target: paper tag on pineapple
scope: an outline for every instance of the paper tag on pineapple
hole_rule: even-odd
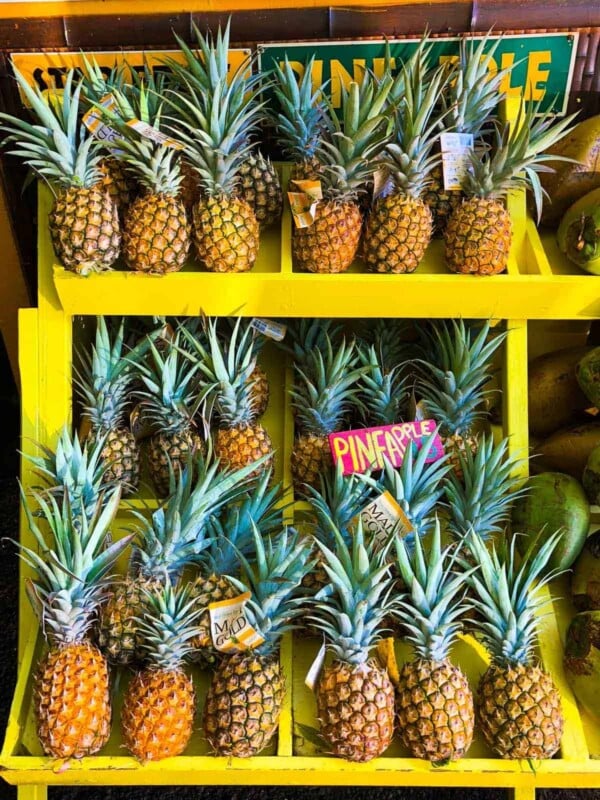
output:
[[[275,321],[262,318],[253,318],[249,325],[263,335],[276,341],[282,341],[285,337],[288,328],[284,325]]]
[[[396,687],[400,681],[399,671],[396,656],[393,637],[388,637],[379,641],[377,645],[377,655],[383,667],[387,669],[390,679]]]
[[[264,642],[264,638],[255,630],[248,620],[245,611],[246,602],[252,597],[249,591],[237,597],[212,603],[208,607],[210,617],[211,637],[215,648],[221,652],[241,652],[258,647]]]
[[[323,667],[326,654],[326,644],[324,640],[305,678],[305,685],[313,692],[317,683],[318,683],[319,677]]]
[[[160,145],[179,150],[183,150],[183,145],[179,142],[163,133],[152,126],[140,120],[135,119],[127,122],[127,125],[135,130],[142,136],[151,140]]]
[[[288,192],[288,197],[290,204],[293,217],[297,228],[303,228],[310,227],[313,223],[316,215],[316,211],[319,201],[323,198],[322,191],[321,182],[312,180],[294,180],[290,182],[295,184],[299,191],[295,192]]]
[[[389,491],[385,491],[366,506],[361,512],[361,518],[364,530],[370,534],[378,545],[383,546],[388,542],[392,533],[396,532],[403,537],[414,530],[410,521],[401,507]]]
[[[462,133],[441,133],[440,138],[444,183],[444,190],[460,190],[466,173],[470,164],[470,156],[474,148],[474,134]]]
[[[109,147],[116,156],[123,151],[114,146],[114,142],[121,138],[117,130],[116,130],[104,122],[102,112],[96,108],[92,108],[85,113],[82,118],[82,122],[95,138],[101,141]],[[116,100],[112,94],[107,94],[101,98],[98,104],[110,111],[114,112],[118,112],[118,106]]]

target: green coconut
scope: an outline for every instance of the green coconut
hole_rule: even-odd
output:
[[[574,565],[571,584],[572,599],[577,611],[600,610],[600,530],[588,537],[583,548]]]
[[[600,407],[600,347],[596,347],[589,352],[577,363],[576,370],[576,377],[580,387],[593,406]]]
[[[590,506],[582,487],[576,479],[569,475],[556,472],[546,472],[532,477],[527,481],[524,495],[517,499],[512,509],[512,530],[520,534],[517,538],[517,548],[522,555],[526,552],[533,539],[538,550],[555,531],[560,530],[562,534],[550,560],[548,567],[552,569],[565,570],[571,567],[582,550],[589,531],[590,519]]]
[[[563,664],[567,679],[579,704],[592,716],[600,722],[600,611],[590,611],[577,614],[573,619],[567,633]]]

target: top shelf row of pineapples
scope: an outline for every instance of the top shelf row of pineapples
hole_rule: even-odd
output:
[[[179,40],[183,63],[165,57],[166,70],[153,73],[148,67],[141,76],[120,66],[106,75],[95,62],[86,59],[82,73],[69,72],[63,92],[42,93],[15,70],[16,78],[32,109],[35,125],[7,114],[0,115],[10,153],[21,157],[54,192],[48,223],[56,255],[66,269],[83,275],[110,269],[120,257],[129,270],[162,275],[183,268],[192,247],[202,268],[215,272],[246,272],[255,265],[262,231],[282,216],[282,187],[273,165],[258,150],[259,134],[269,128],[279,147],[293,162],[290,200],[294,214],[292,249],[295,270],[324,273],[344,273],[359,253],[367,269],[375,273],[406,273],[416,271],[435,232],[445,237],[445,261],[451,272],[487,275],[505,271],[512,239],[511,220],[504,201],[509,190],[528,184],[539,213],[548,163],[557,159],[546,151],[572,130],[573,117],[557,118],[522,103],[515,124],[500,124],[495,116],[502,93],[500,87],[507,70],[489,71],[498,41],[464,39],[456,63],[434,66],[427,35],[399,70],[393,70],[391,58],[379,79],[369,72],[343,90],[339,118],[326,98],[326,86],[313,86],[310,61],[299,77],[286,60],[265,73],[255,70],[252,56],[228,75],[229,27],[214,37],[195,30],[196,50]],[[444,132],[468,134],[456,191],[446,190],[440,134]]]

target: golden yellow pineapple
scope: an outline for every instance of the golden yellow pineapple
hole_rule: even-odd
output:
[[[552,112],[539,113],[539,104],[529,103],[526,108],[523,100],[517,119],[511,124],[506,123],[498,137],[494,151],[472,152],[470,166],[461,182],[466,198],[451,216],[445,234],[445,251],[446,263],[451,271],[464,274],[491,275],[502,273],[507,266],[511,242],[511,221],[505,206],[505,197],[510,190],[526,183],[530,184],[539,216],[541,210],[542,194],[539,173],[548,170],[547,164],[557,157],[543,153],[569,132],[574,115],[558,118]]]
[[[179,185],[171,189],[166,186],[164,191],[160,191],[157,185],[153,191],[148,191],[133,201],[126,212],[123,230],[123,256],[129,268],[137,271],[164,274],[180,270],[186,262],[190,245],[190,228],[183,202],[177,196]],[[177,168],[173,166],[173,172],[177,173]]]
[[[270,395],[270,387],[267,375],[263,368],[258,363],[255,367],[248,380],[252,387],[251,391],[253,396],[253,404],[257,417],[263,416],[267,409]]]
[[[180,162],[180,167],[182,179],[180,184],[178,197],[183,203],[189,220],[192,220],[193,209],[200,197],[200,189],[198,183],[198,176],[196,172],[183,157]]]
[[[41,660],[34,680],[33,695],[38,737],[45,754],[54,758],[79,758],[96,753],[105,745],[110,735],[111,709],[109,675],[105,658],[90,640],[90,631],[102,599],[107,575],[119,555],[128,544],[131,536],[109,545],[109,528],[118,510],[121,492],[118,487],[97,498],[94,511],[90,516],[79,502],[75,511],[69,500],[69,487],[65,487],[64,495],[59,504],[52,494],[23,494],[23,506],[36,546],[35,551],[17,543],[21,557],[36,574],[29,587],[29,596],[47,642],[48,650]],[[50,530],[48,538],[39,526],[40,515]],[[29,505],[35,501],[40,514],[35,517]],[[38,553],[45,553],[43,561]]]
[[[185,63],[168,62],[180,84],[170,93],[169,102],[176,108],[178,134],[184,144],[186,161],[197,174],[201,195],[193,210],[193,238],[198,259],[205,269],[216,272],[246,272],[254,267],[259,247],[259,224],[252,206],[245,198],[241,170],[250,157],[249,139],[258,125],[262,113],[259,100],[260,86],[255,77],[250,77],[250,62],[246,59],[232,74],[228,74],[229,22],[223,32],[220,27],[216,37],[205,36],[194,26],[198,49],[193,51],[178,37]],[[266,187],[260,196],[269,194]]]
[[[515,541],[504,547],[501,556],[494,545],[490,552],[481,537],[472,530],[465,539],[477,568],[467,579],[478,600],[478,616],[471,621],[491,657],[491,664],[481,677],[475,701],[478,726],[491,749],[502,758],[536,760],[552,757],[560,747],[564,723],[559,692],[551,677],[535,659],[537,625],[536,616],[544,603],[535,596],[534,583],[538,590],[557,575],[548,569],[548,563],[560,538],[560,531],[548,537],[540,547],[531,549],[517,565]]]
[[[75,369],[77,385],[81,394],[83,419],[90,425],[88,437],[91,446],[102,443],[101,457],[105,468],[104,481],[121,483],[124,497],[138,490],[140,471],[140,453],[131,429],[128,414],[131,389],[135,380],[135,367],[148,345],[143,341],[127,353],[124,344],[124,321],[120,323],[115,335],[110,335],[104,317],[97,317],[95,342],[90,351],[82,351],[80,355],[81,367]]]
[[[463,200],[463,196],[460,190],[455,190],[445,189],[442,166],[438,164],[431,171],[429,177],[429,182],[423,194],[423,200],[429,208],[432,216],[433,235],[443,235],[446,229],[448,221],[452,214]]]
[[[163,585],[144,594],[143,615],[135,620],[141,636],[146,659],[146,666],[132,678],[125,692],[121,714],[121,729],[125,747],[142,762],[177,756],[184,751],[192,735],[195,712],[195,692],[192,679],[184,670],[184,661],[190,650],[189,642],[196,632],[195,624],[197,613],[188,587],[173,589],[170,579],[166,578]]]
[[[321,733],[333,755],[355,762],[367,762],[383,754],[390,744],[393,736],[395,707],[394,688],[387,671],[371,653],[371,649],[378,641],[384,618],[391,606],[390,593],[392,580],[387,562],[389,546],[379,546],[375,541],[365,542],[362,524],[358,523],[350,543],[346,544],[344,536],[331,519],[331,529],[335,544],[333,551],[319,543],[324,561],[330,572],[329,592],[310,599],[311,619],[322,632],[334,659],[323,668],[316,687],[317,712]]]
[[[143,659],[142,641],[135,618],[143,606],[143,591],[157,587],[157,582],[150,579],[146,581],[137,576],[133,580],[128,576],[122,580],[115,582],[111,585],[101,609],[96,639],[99,647],[111,664],[125,665]]]
[[[139,364],[139,373],[145,385],[144,392],[139,392],[142,414],[152,422],[156,431],[144,443],[144,452],[147,465],[155,490],[161,498],[168,495],[173,477],[177,475],[202,448],[202,440],[196,429],[194,418],[199,398],[197,367],[192,364],[187,354],[179,346],[179,333],[161,352],[152,341],[149,345],[151,360],[148,364]]]
[[[396,689],[396,703],[400,738],[413,757],[426,759],[438,765],[462,758],[471,745],[474,727],[473,697],[466,677],[449,659],[450,651],[462,627],[461,618],[469,607],[464,603],[465,587],[465,571],[456,568],[454,545],[442,549],[440,524],[437,518],[427,554],[419,536],[414,537],[414,546],[410,549],[401,537],[396,538],[397,566],[408,593],[401,595],[394,613],[408,632],[405,636],[414,648],[416,658],[402,665]]]
[[[233,650],[226,652],[216,666],[206,698],[203,714],[204,733],[216,755],[246,758],[259,754],[269,743],[276,732],[286,689],[286,682],[278,657],[278,648],[281,637],[301,611],[298,601],[298,588],[308,567],[309,542],[300,539],[297,533],[285,530],[275,536],[263,538],[258,528],[253,527],[255,557],[250,560],[242,559],[244,577],[233,580],[240,593],[250,592],[251,596],[245,607],[245,617],[263,641],[251,650],[243,650],[243,644],[234,645]]]
[[[103,175],[102,184],[107,190],[117,208],[120,220],[122,220],[130,204],[137,195],[139,188],[134,178],[129,175],[124,166],[115,156],[108,156],[103,159],[100,165]]]
[[[117,208],[102,182],[101,160],[102,154],[100,142],[90,137],[80,125],[76,111],[80,100],[81,84],[73,88],[74,71],[70,70],[66,75],[64,89],[60,92],[42,93],[37,86],[30,87],[21,73],[13,66],[16,79],[31,108],[36,122],[35,126],[7,113],[0,113],[0,129],[7,134],[2,145],[13,147],[7,153],[21,157],[29,168],[53,189],[54,201],[48,220],[52,241],[57,257],[66,268],[81,274],[103,271],[111,267],[118,257],[121,240]]]
[[[217,430],[213,432],[213,443],[215,454],[226,468],[240,468],[260,460],[261,464],[256,470],[256,475],[269,466],[263,457],[272,454],[272,442],[265,428],[258,422],[257,404],[260,398],[253,391],[254,383],[251,376],[256,372],[256,331],[247,323],[238,318],[229,337],[220,337],[216,319],[205,319],[203,336],[197,336],[188,329],[182,330],[192,352],[191,356],[210,387],[208,394],[216,420]]]
[[[278,173],[270,160],[264,157],[260,151],[256,151],[248,156],[241,164],[239,172],[240,194],[253,208],[260,230],[278,223],[282,215],[283,203],[283,196]]]
[[[366,370],[358,365],[358,357],[355,343],[343,342],[335,348],[326,332],[321,347],[307,354],[304,366],[296,370],[295,384],[291,391],[292,403],[295,414],[296,433],[291,458],[292,473],[295,490],[301,493],[305,485],[316,487],[320,485],[321,476],[331,468],[333,462],[329,445],[328,434],[342,429],[352,405],[356,402],[360,388],[357,381]]]
[[[318,203],[313,222],[304,228],[294,224],[292,235],[292,251],[295,268],[312,272],[337,273],[346,271],[356,256],[360,239],[363,221],[358,199],[376,168],[374,160],[386,141],[389,119],[382,112],[390,88],[391,76],[387,77],[377,85],[366,71],[361,85],[354,82],[342,94],[342,124],[331,111],[327,125],[332,131],[330,141],[320,141],[315,153],[322,166],[321,181],[323,200]]]
[[[474,453],[477,447],[477,440],[473,433],[473,427],[477,421],[487,417],[486,399],[492,391],[486,388],[491,380],[492,356],[505,339],[506,333],[498,332],[490,337],[490,322],[484,322],[478,327],[466,325],[463,320],[449,322],[443,321],[433,323],[430,349],[422,363],[422,373],[417,384],[417,392],[424,406],[424,413],[438,424],[445,450],[458,476],[462,474],[461,457],[468,450]]]
[[[429,182],[430,172],[439,161],[440,156],[432,153],[437,136],[437,128],[440,116],[435,109],[444,86],[446,69],[442,66],[432,72],[428,64],[431,46],[424,38],[421,44],[396,76],[395,82],[403,86],[403,94],[394,113],[395,126],[391,143],[387,144],[379,159],[378,167],[392,180],[377,198],[367,219],[363,245],[363,257],[370,271],[382,273],[409,273],[416,270],[432,237],[432,213],[422,197]],[[392,97],[397,92],[393,86]]]

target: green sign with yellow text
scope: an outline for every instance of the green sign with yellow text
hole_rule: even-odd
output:
[[[557,113],[565,113],[573,71],[577,46],[577,33],[545,33],[529,35],[507,35],[500,37],[490,37],[488,48],[499,38],[492,65],[493,69],[512,68],[505,78],[501,88],[509,98],[524,95],[526,100],[542,101],[541,110],[554,108]],[[345,41],[261,44],[260,49],[260,69],[269,69],[274,61],[281,63],[286,54],[296,72],[302,74],[308,60],[314,53],[313,83],[316,88],[327,81],[333,106],[337,108],[341,102],[341,85],[347,86],[352,80],[360,80],[365,68],[372,70],[379,77],[385,68],[385,40]],[[432,58],[439,63],[457,58],[460,38],[432,38]],[[414,51],[419,43],[418,39],[388,40],[393,68],[398,68]]]

